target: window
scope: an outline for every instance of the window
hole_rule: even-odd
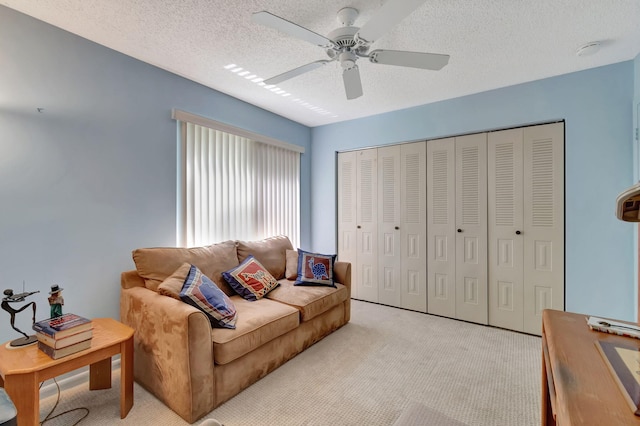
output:
[[[254,240],[276,235],[287,235],[295,246],[299,246],[300,186],[300,154],[304,151],[301,147],[274,140],[204,118],[180,111],[174,111],[173,116],[179,123],[180,136],[178,164],[178,245],[190,247],[210,244],[231,239],[244,240]]]

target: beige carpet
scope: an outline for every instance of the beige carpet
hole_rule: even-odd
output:
[[[486,425],[523,426],[540,424],[540,338],[522,334],[354,300],[352,307],[352,321],[344,327],[310,348],[212,412],[204,418],[215,418],[227,426],[276,425],[280,426],[361,425],[392,425],[405,413],[406,418],[416,406],[466,425]],[[134,391],[134,406],[125,420],[119,420],[119,371],[114,371],[112,390],[89,391],[86,383],[63,390],[56,413],[70,408],[84,406],[90,408],[90,415],[80,424],[103,425],[187,425],[184,421],[136,384]],[[73,413],[46,423],[48,425],[70,425],[82,415]],[[47,414],[55,402],[55,396],[41,400],[41,419]]]

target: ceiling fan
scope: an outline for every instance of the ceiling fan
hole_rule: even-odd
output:
[[[339,61],[343,70],[343,80],[347,99],[354,99],[362,96],[363,92],[357,60],[361,58],[368,58],[373,64],[384,64],[432,70],[440,70],[448,63],[449,55],[441,54],[377,49],[369,51],[370,46],[383,35],[427,0],[387,0],[370,20],[360,28],[352,26],[359,14],[356,9],[348,7],[341,9],[337,14],[338,21],[342,26],[329,33],[326,37],[266,11],[257,12],[252,15],[252,21],[279,30],[290,36],[309,42],[325,49],[329,59],[319,60],[293,69],[265,80],[264,84],[278,84],[284,81],[321,67],[333,61]]]

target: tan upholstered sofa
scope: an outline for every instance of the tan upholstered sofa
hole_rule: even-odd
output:
[[[337,287],[294,286],[293,281],[285,278],[285,271],[290,276],[295,253],[287,237],[274,237],[254,242],[230,241],[199,248],[148,248],[134,250],[133,255],[136,270],[123,272],[121,278],[120,318],[122,322],[134,328],[134,379],[188,422],[192,423],[324,337],[348,322],[350,317],[351,264],[337,261],[333,269]],[[158,287],[186,262],[195,265],[230,297],[237,310],[236,329],[213,328],[204,313],[191,305],[159,293]],[[251,254],[280,282],[279,286],[257,301],[248,301],[237,295],[220,274],[238,264]]]

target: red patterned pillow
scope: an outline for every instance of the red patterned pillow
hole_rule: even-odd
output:
[[[263,297],[270,291],[279,285],[278,281],[268,272],[264,266],[250,254],[240,265],[222,273],[223,277],[238,294],[247,300],[254,301]]]

